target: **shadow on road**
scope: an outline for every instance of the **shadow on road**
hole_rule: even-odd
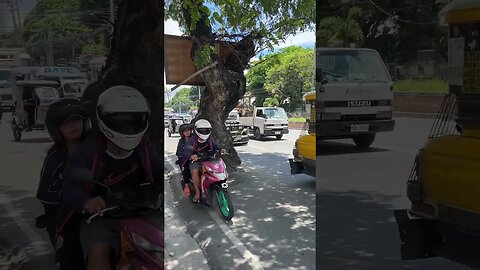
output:
[[[359,192],[317,192],[316,222],[316,239],[317,269],[367,269],[371,270],[392,269],[466,269],[457,264],[438,258],[434,258],[411,261],[402,261],[400,251],[401,245],[397,227],[393,213],[392,205],[383,202],[393,201],[399,196],[387,196],[373,192]]]
[[[352,143],[348,143],[332,141],[323,141],[317,142],[317,146],[316,153],[317,151],[317,156],[334,155],[350,154],[365,153],[386,152],[392,150],[387,149],[371,147],[366,149],[363,149],[358,147]]]
[[[272,153],[255,154],[240,152],[241,158],[247,162],[242,164],[246,171],[239,170],[231,175],[229,187],[236,212],[230,227],[249,250],[259,257],[264,269],[313,269],[315,262],[315,179],[305,175],[291,176],[286,154]],[[203,228],[204,225],[197,223],[205,213],[190,203],[185,197],[179,201],[185,212],[181,214],[188,223],[190,233],[203,242],[219,245],[216,250],[221,250],[223,256],[232,257],[228,253],[234,254],[230,243],[222,243],[215,239],[211,232],[214,225]],[[216,269],[237,269],[241,264],[225,266]],[[181,196],[179,190],[176,193]],[[179,186],[174,183],[174,187]]]
[[[0,250],[4,250],[0,254],[0,262],[8,262],[13,263],[19,258],[12,255],[18,251],[24,252],[28,260],[23,264],[23,270],[32,269],[54,269],[53,256],[52,248],[48,239],[47,233],[43,230],[35,228],[34,223],[35,217],[43,213],[43,209],[37,199],[25,192],[12,190],[11,188],[4,186],[0,186],[0,196],[9,200],[0,203],[0,209],[0,237],[2,238],[0,242]],[[25,231],[39,235],[40,242],[36,242],[27,235]]]

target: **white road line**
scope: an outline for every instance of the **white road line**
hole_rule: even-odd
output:
[[[15,208],[11,202],[11,198],[8,195],[0,193],[0,204],[4,209],[9,218],[12,218],[17,225],[28,239],[30,242],[30,247],[27,251],[35,255],[46,254],[50,252],[49,243],[45,242],[41,237],[21,215],[19,210]]]
[[[212,218],[237,249],[242,255],[245,261],[255,270],[264,270],[261,264],[259,257],[250,252],[229,227],[225,224],[223,220],[220,219],[214,211],[207,211]],[[179,169],[170,158],[164,159],[171,165],[175,173],[181,173]]]

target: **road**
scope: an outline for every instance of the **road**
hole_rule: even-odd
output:
[[[0,158],[1,166],[0,205],[0,269],[15,269],[7,265],[8,261],[16,261],[16,258],[6,258],[12,254],[12,249],[17,249],[25,253],[25,257],[29,259],[23,269],[54,269],[52,250],[46,232],[35,228],[33,224],[35,217],[43,213],[43,209],[40,204],[34,197],[38,183],[41,166],[47,150],[51,143],[46,132],[40,131],[35,131],[23,134],[22,142],[14,142],[9,122],[11,113],[4,113],[2,124],[0,124]]]
[[[468,268],[444,258],[453,255],[448,253],[444,256],[420,260],[406,261],[400,260],[400,241],[397,227],[393,214],[393,209],[407,209],[410,203],[406,197],[406,182],[418,149],[423,146],[434,120],[429,119],[397,118],[395,131],[378,135],[372,149],[361,152],[349,140],[329,141],[323,142],[319,145],[317,161],[317,182],[316,186],[317,200],[316,208],[317,228],[316,233],[317,269],[445,269],[452,270]],[[455,258],[465,265],[471,258]]]
[[[176,170],[169,181],[170,185],[166,192],[173,192],[175,210],[186,225],[187,232],[195,241],[205,255],[210,269],[315,269],[315,178],[304,175],[291,176],[288,162],[294,143],[300,132],[294,131],[279,141],[269,139],[262,141],[250,140],[248,145],[235,147],[243,162],[241,168],[231,175],[229,186],[236,211],[234,218],[228,223],[221,221],[216,209],[194,204],[182,194],[179,182],[180,176]],[[170,138],[166,137],[165,146],[166,170],[172,170],[174,164],[168,160],[174,161],[174,153],[179,136]]]

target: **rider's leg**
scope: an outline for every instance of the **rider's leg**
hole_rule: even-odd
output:
[[[194,198],[197,202],[199,200],[200,196],[200,176],[199,169],[194,169],[192,173],[192,178],[195,189],[195,194]]]
[[[87,266],[87,270],[100,270],[111,269],[111,267],[110,263],[111,259],[110,260],[113,250],[113,249],[109,247],[109,245],[105,243],[97,243],[92,246],[87,258],[88,260]]]
[[[80,230],[80,239],[84,255],[86,255],[87,266],[87,270],[98,269],[111,269],[110,266],[114,266],[120,257],[121,250],[120,229],[119,223],[115,220],[100,218],[95,218],[89,225],[83,219]]]
[[[194,200],[198,201],[200,197],[200,185],[201,187],[200,178],[201,162],[192,162],[190,165],[190,171],[192,179],[195,189],[195,193]]]

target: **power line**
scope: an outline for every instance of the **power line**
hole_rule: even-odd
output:
[[[386,11],[377,5],[373,0],[369,0],[370,3],[375,7],[387,15],[393,18],[394,18],[399,21],[402,22],[410,24],[421,25],[429,25],[436,24],[433,22],[416,22],[402,19],[397,16],[390,13]]]

